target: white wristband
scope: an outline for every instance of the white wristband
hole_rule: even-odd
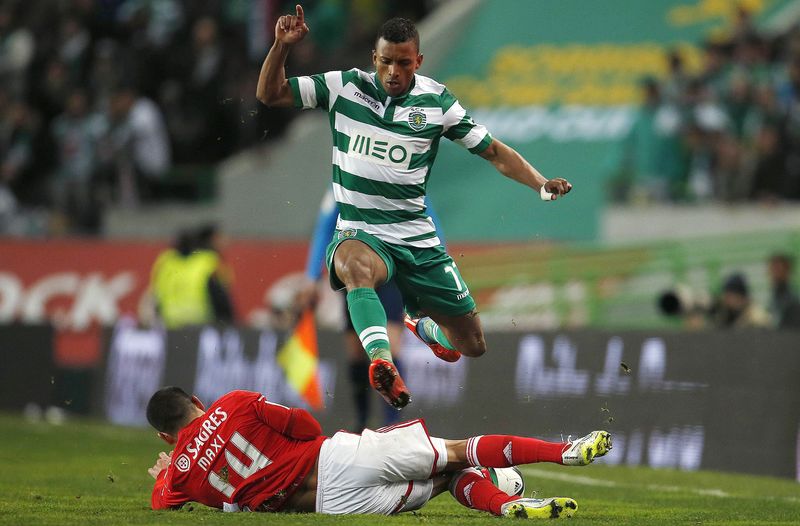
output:
[[[544,184],[540,189],[540,198],[544,201],[551,201],[554,195],[546,190]]]

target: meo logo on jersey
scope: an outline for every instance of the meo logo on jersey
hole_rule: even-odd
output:
[[[410,127],[415,131],[420,131],[425,128],[427,121],[426,115],[422,109],[414,107],[411,110],[408,117],[408,122]]]
[[[191,462],[187,454],[183,453],[175,461],[175,465],[178,470],[185,473],[189,470],[191,466]]]
[[[386,136],[365,134],[357,132],[350,139],[348,153],[349,155],[369,161],[373,163],[389,166],[396,168],[408,168],[411,156],[408,150],[401,142]]]

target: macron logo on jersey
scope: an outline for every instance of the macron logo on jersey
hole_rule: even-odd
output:
[[[363,101],[375,111],[379,113],[381,109],[381,103],[357,90],[353,90],[353,96]]]
[[[358,158],[377,164],[388,166],[395,168],[402,168],[407,169],[409,165],[411,156],[407,148],[400,142],[389,137],[376,134],[371,134],[359,132],[355,132],[350,138],[348,153],[351,156]]]

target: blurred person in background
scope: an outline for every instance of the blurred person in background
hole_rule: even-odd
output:
[[[357,69],[286,79],[285,66],[290,49],[309,32],[301,5],[296,5],[295,14],[280,17],[276,26],[274,43],[262,65],[256,97],[267,106],[321,108],[330,112],[334,146],[334,195],[341,208],[336,238],[329,246],[329,276],[334,289],[347,288],[349,314],[370,361],[370,383],[389,404],[399,409],[408,405],[411,396],[392,361],[385,312],[374,289],[394,277],[401,289],[412,332],[429,346],[437,357],[446,361],[459,360],[461,353],[475,357],[485,354],[486,346],[475,304],[455,264],[438,239],[435,226],[427,215],[424,203],[426,176],[435,159],[436,144],[443,135],[492,163],[500,173],[554,199],[571,191],[571,184],[562,178],[546,179],[513,149],[493,138],[483,126],[476,124],[443,85],[415,73],[422,64],[417,30],[409,19],[394,18],[384,23],[375,41],[373,55],[374,75]],[[412,154],[426,162],[412,170]]]
[[[786,177],[783,187],[786,197],[793,199],[800,199],[800,51],[791,60],[788,67],[788,77],[785,83],[781,86],[780,97],[780,102],[786,113],[783,130],[783,135],[786,141],[787,158],[786,163]]]
[[[177,329],[187,326],[220,322],[229,324],[234,322],[233,304],[229,293],[227,272],[213,239],[216,232],[216,226],[205,226],[199,229],[185,230],[179,233],[173,246],[159,254],[151,270],[151,281],[140,305],[140,320],[147,325],[158,319],[167,329]]]
[[[170,73],[169,61],[173,43],[183,37],[181,30],[187,22],[187,11],[190,3],[177,0],[127,0],[118,5],[115,12],[116,30],[115,35],[121,43],[121,58],[126,63],[125,71],[129,81],[135,82],[141,93],[150,98],[157,96],[159,86]],[[199,9],[202,3],[197,2],[195,6]]]
[[[58,41],[56,45],[58,51],[58,57],[65,67],[72,86],[80,85],[86,76],[91,55],[91,36],[88,29],[77,16],[69,15],[62,20],[58,35]]]
[[[46,176],[43,169],[44,157],[40,155],[43,137],[40,116],[23,100],[10,100],[0,101],[0,184],[5,185],[20,203],[31,204],[41,204],[47,202]],[[0,94],[0,100],[4,95]]]
[[[682,117],[677,104],[662,97],[661,88],[655,78],[648,77],[641,80],[642,94],[644,101],[638,111],[629,133],[622,143],[623,153],[623,177],[631,180],[621,181],[623,188],[617,189],[611,195],[616,198],[621,197],[637,202],[662,201],[675,201],[684,194],[684,185],[681,178],[685,171],[686,157],[681,155],[681,137]],[[672,89],[678,89],[676,84]]]
[[[164,178],[171,165],[171,148],[164,119],[160,109],[151,99],[140,95],[134,87],[129,85],[123,85],[118,87],[111,97],[109,112],[111,142],[119,202],[124,205],[137,206],[142,198],[151,197],[155,191],[155,185]]]
[[[228,242],[228,238],[217,224],[209,223],[199,227],[196,232],[196,245],[193,255],[209,255],[217,260],[216,270],[209,280],[208,286],[216,321],[231,324],[235,322],[236,316],[231,291],[235,277],[233,269],[225,260],[225,248]]]
[[[745,170],[743,158],[745,151],[741,142],[734,133],[727,131],[720,133],[716,141],[714,152],[714,196],[717,200],[729,202],[741,201],[750,195],[751,183],[749,179],[750,173]]]
[[[786,165],[787,153],[784,147],[779,126],[771,122],[765,122],[760,126],[754,139],[753,152],[751,158],[751,164],[747,167],[750,171],[748,178],[750,186],[749,191],[749,197],[765,203],[775,203],[781,201],[788,193],[786,187],[787,180],[786,171]]]
[[[708,319],[710,314],[715,307],[714,300],[708,292],[700,291],[686,284],[681,283],[668,290],[663,291],[657,298],[658,309],[663,315],[677,319],[683,328],[691,330],[705,329],[708,325]]]
[[[8,234],[13,232],[15,223],[18,213],[18,204],[14,195],[4,183],[0,182],[0,234]]]
[[[794,267],[794,258],[786,253],[775,253],[768,258],[768,272],[770,283],[770,299],[769,308],[775,326],[780,329],[800,329],[800,297],[792,282]]]
[[[54,58],[47,61],[43,66],[42,78],[40,83],[32,87],[31,99],[33,103],[41,113],[44,120],[48,122],[64,111],[66,102],[71,91],[79,87],[71,83],[66,65],[59,58]]]
[[[283,276],[274,282],[266,291],[264,297],[264,302],[267,308],[266,316],[256,321],[256,325],[280,332],[291,332],[296,326],[304,311],[316,297],[321,298],[315,291],[310,290],[308,277],[303,272],[295,272]]]
[[[783,112],[791,112],[800,100],[800,36],[797,37],[798,44],[786,67],[785,76],[779,83],[777,87],[777,97],[779,106]]]
[[[734,42],[738,42],[752,35],[757,34],[757,32],[751,12],[742,3],[736,8],[736,12],[731,30],[730,40]]]
[[[684,61],[681,52],[677,49],[672,49],[667,52],[668,73],[667,77],[662,83],[661,88],[664,102],[679,108],[683,103],[683,98],[687,83],[689,82],[690,78],[686,71]]]
[[[222,101],[224,74],[224,50],[218,34],[219,29],[215,18],[204,16],[193,23],[190,44],[178,47],[171,59],[168,73],[169,81],[163,84],[159,98],[164,108],[173,141],[175,158],[180,161],[193,163],[216,161],[230,153],[229,142],[235,141],[235,129],[224,120],[227,103]]]
[[[111,98],[116,86],[121,84],[123,74],[118,67],[120,57],[118,44],[112,39],[105,38],[98,41],[93,48],[93,56],[92,65],[87,75],[86,85],[93,95],[93,99],[96,108],[107,108],[110,103]]]
[[[0,7],[0,85],[15,97],[19,97],[25,95],[27,88],[28,70],[34,58],[36,50],[35,35],[26,27],[19,23],[14,16],[14,5],[10,2],[4,2]]]
[[[703,44],[703,62],[701,71],[694,80],[708,90],[708,98],[714,100],[718,100],[726,89],[727,78],[729,73],[729,62],[725,47],[723,43],[709,40]]]
[[[722,98],[722,103],[723,107],[730,118],[731,132],[735,138],[743,138],[745,134],[745,128],[750,114],[754,109],[754,84],[752,84],[750,76],[745,72],[739,71],[732,74],[729,83],[728,89]]]
[[[713,151],[713,139],[711,134],[695,120],[691,120],[687,124],[683,139],[687,152],[687,161],[686,172],[683,178],[685,182],[685,199],[691,201],[702,201],[710,198],[713,191],[713,175],[712,171]]]
[[[762,82],[752,87],[751,105],[745,119],[742,134],[745,151],[743,159],[746,181],[749,186],[749,193],[744,198],[754,199],[767,204],[777,203],[787,198],[791,193],[787,172],[787,158],[786,139],[782,130],[785,118],[781,108],[777,89],[769,82]]]
[[[711,313],[711,324],[718,328],[764,328],[770,326],[770,317],[766,310],[751,299],[748,282],[744,274],[738,273],[732,273],[725,279],[718,300]]]
[[[758,85],[772,81],[772,69],[769,64],[769,48],[767,39],[753,30],[741,38],[732,40],[731,44],[733,48],[731,52],[732,62],[731,75],[741,75],[754,85]],[[730,84],[731,79],[727,80]]]
[[[81,89],[74,89],[67,99],[65,112],[54,119],[51,130],[58,152],[58,163],[51,182],[52,198],[58,213],[62,214],[68,231],[85,234],[99,234],[101,225],[101,208],[96,191],[97,187],[94,180],[98,169],[98,146],[108,129],[108,122],[102,114],[92,112],[88,106],[87,93]]]

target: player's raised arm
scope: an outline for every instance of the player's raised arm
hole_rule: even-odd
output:
[[[304,18],[303,6],[296,4],[296,15],[284,15],[278,19],[275,29],[275,41],[263,63],[259,76],[256,95],[257,99],[268,106],[279,107],[289,107],[293,105],[293,96],[285,72],[285,63],[291,46],[303,39],[309,30]]]
[[[530,187],[540,193],[544,199],[554,200],[572,190],[572,184],[562,178],[547,179],[542,175],[515,150],[493,137],[492,143],[479,155],[490,162],[503,175]]]

